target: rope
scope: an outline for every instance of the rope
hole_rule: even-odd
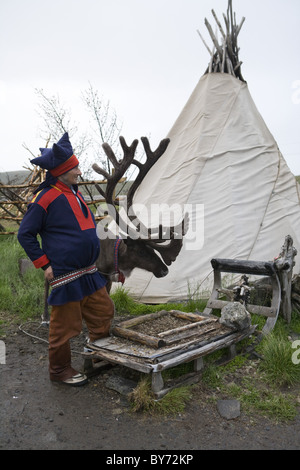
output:
[[[49,345],[49,341],[45,339],[38,336],[32,334],[25,330],[24,331],[24,326],[26,325],[33,324],[37,324],[39,325],[39,329],[42,325],[45,325],[45,322],[40,323],[36,321],[31,321],[24,323],[19,326],[19,330],[26,335],[32,338],[45,343]],[[85,353],[83,352],[71,349],[71,352],[77,354],[84,355]]]
[[[19,330],[23,333],[33,338],[46,343],[49,344],[49,342],[48,341],[44,339],[34,335],[30,333],[29,333],[22,328],[24,325],[29,324],[35,323],[40,325],[41,328],[42,324],[43,323],[33,322],[35,321],[31,321],[24,323],[19,326]]]

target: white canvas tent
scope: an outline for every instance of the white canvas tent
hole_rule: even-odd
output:
[[[158,279],[148,272],[136,269],[124,285],[135,298],[143,302],[156,303],[185,299],[194,294],[203,292],[212,285],[212,268],[210,262],[212,258],[224,258],[269,261],[278,255],[287,234],[294,239],[294,246],[300,253],[300,207],[299,186],[281,154],[273,137],[252,100],[247,84],[234,74],[217,72],[203,75],[169,133],[170,143],[166,152],[150,171],[137,191],[134,202],[149,207],[153,204],[180,204],[189,210],[190,227],[181,252],[176,261],[170,266],[169,273],[165,278]],[[299,260],[296,256],[294,272],[299,272]],[[209,71],[216,69],[212,60]],[[219,58],[219,63],[224,65],[225,61]]]

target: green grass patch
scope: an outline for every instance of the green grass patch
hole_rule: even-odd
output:
[[[271,418],[278,422],[281,421],[288,421],[294,419],[297,413],[297,404],[291,394],[285,394],[279,391],[275,388],[249,377],[245,377],[240,385],[233,383],[229,384],[226,390],[233,397],[241,401],[242,408],[246,413],[251,414],[256,411],[257,411],[264,416]]]
[[[4,322],[1,320],[0,321],[0,337],[5,336],[5,333],[3,329]]]
[[[219,367],[213,364],[209,364],[204,370],[202,376],[202,382],[209,388],[214,390],[219,389],[224,386],[223,385],[224,371],[222,367]]]
[[[25,320],[41,315],[44,307],[44,278],[42,271],[35,269],[30,269],[22,276],[19,271],[19,259],[26,258],[26,254],[18,242],[16,236],[9,236],[0,239],[1,266],[0,275],[0,311],[9,313],[11,318],[12,315],[17,319]]]
[[[300,378],[294,369],[290,370],[292,350],[290,341],[282,339],[282,328],[279,324],[278,331],[264,339],[261,353],[267,352],[263,360],[251,360],[247,355],[238,355],[226,365],[220,366],[210,363],[204,370],[201,381],[205,388],[208,401],[215,403],[218,398],[235,398],[241,401],[242,412],[251,415],[261,415],[278,422],[286,422],[294,419],[297,414],[297,388],[295,393],[291,387],[300,382]],[[283,393],[282,387],[291,384],[288,393]],[[270,351],[270,361],[265,359]],[[282,347],[283,340],[287,343]],[[276,352],[274,361],[274,348]]]
[[[292,358],[293,354],[292,343],[287,338],[283,337],[282,332],[280,334],[272,333],[265,338],[262,344],[261,351],[263,356],[263,360],[260,364],[260,368],[265,374],[267,380],[273,384],[279,386],[286,386],[293,385],[300,381],[300,364],[294,364]]]
[[[115,304],[116,313],[119,315],[125,315],[125,314],[134,316],[143,315],[156,312],[162,310],[180,310],[186,312],[193,312],[197,311],[202,312],[206,305],[206,300],[196,300],[190,299],[187,301],[182,303],[178,302],[171,302],[164,304],[146,304],[140,303],[134,300],[129,291],[123,286],[117,288],[111,293],[111,297]]]
[[[184,411],[186,403],[191,399],[192,394],[190,386],[184,386],[176,388],[172,390],[162,398],[159,400],[155,400],[154,395],[151,389],[151,382],[149,376],[141,380],[138,385],[133,391],[130,397],[131,403],[131,410],[134,412],[141,412],[149,414],[162,415],[175,415]]]

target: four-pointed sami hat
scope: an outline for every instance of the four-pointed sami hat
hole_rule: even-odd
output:
[[[48,148],[40,148],[41,156],[33,159],[31,162],[32,163],[39,166],[44,169],[49,170],[52,176],[57,177],[63,174],[77,166],[79,162],[76,156],[74,155],[72,146],[69,140],[68,133],[65,133],[57,143],[54,143],[52,149]]]

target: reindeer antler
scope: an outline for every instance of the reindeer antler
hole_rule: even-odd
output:
[[[139,140],[134,140],[130,146],[127,145],[124,137],[120,137],[120,141],[124,154],[123,159],[118,161],[111,147],[107,143],[103,144],[103,148],[107,156],[114,166],[114,173],[111,175],[95,163],[92,167],[98,173],[106,178],[107,182],[105,192],[100,186],[96,184],[98,190],[105,199],[108,206],[108,212],[116,222],[119,227],[133,239],[142,238],[150,246],[159,252],[167,265],[170,265],[176,258],[182,246],[182,239],[187,230],[189,217],[185,216],[178,226],[164,227],[161,223],[158,227],[152,228],[146,227],[133,212],[130,208],[132,208],[134,194],[149,171],[153,166],[165,152],[170,142],[168,138],[162,140],[156,150],[151,150],[148,138],[144,137],[141,138],[146,155],[146,159],[145,163],[138,162],[134,157]],[[136,178],[129,189],[127,197],[127,214],[128,220],[124,221],[115,205],[114,192],[117,184],[129,168],[131,164],[135,165],[139,171]],[[132,223],[135,228],[129,226],[128,221]],[[172,241],[168,244],[164,243],[168,240]]]
[[[163,139],[155,151],[151,150],[148,138],[144,137],[141,138],[146,155],[146,162],[142,163],[134,159],[135,154],[138,143],[138,139],[134,140],[129,147],[124,139],[121,135],[119,139],[123,150],[124,158],[118,161],[115,155],[109,144],[105,143],[103,145],[104,151],[114,167],[114,173],[111,175],[106,171],[95,163],[91,166],[95,171],[105,177],[107,181],[105,192],[97,183],[95,186],[100,193],[105,199],[108,206],[108,210],[110,214],[119,226],[125,227],[130,230],[127,223],[121,219],[120,215],[116,207],[116,203],[113,196],[117,184],[129,168],[132,163],[140,170],[128,193],[127,198],[127,214],[130,221],[134,219],[135,215],[128,215],[128,212],[132,205],[134,194],[148,172],[163,154],[169,145],[170,139]],[[139,232],[142,228],[144,232],[142,233],[148,233],[148,229],[139,221],[138,227],[136,227],[135,236],[136,239],[136,231]]]
[[[152,240],[145,240],[146,244],[154,249],[159,252],[163,260],[167,266],[170,266],[176,259],[181,250],[183,242],[183,236],[187,233],[189,225],[189,218],[187,213],[182,220],[177,226],[170,227],[170,233],[168,239],[164,238]],[[171,240],[166,244],[161,244],[167,241],[167,240]]]
[[[165,152],[171,140],[167,138],[162,140],[156,150],[154,151],[151,150],[148,138],[142,136],[141,138],[146,155],[146,162],[142,164],[140,161],[134,160],[131,162],[139,168],[139,172],[129,191],[127,196],[128,206],[131,207],[132,205],[133,197],[137,189],[146,175],[152,167]]]
[[[114,205],[115,203],[113,196],[114,191],[116,186],[119,181],[129,168],[133,161],[137,145],[138,145],[138,139],[134,140],[130,147],[127,145],[125,140],[122,136],[119,138],[124,153],[124,157],[122,160],[118,161],[113,151],[109,145],[105,142],[102,146],[107,156],[113,165],[115,170],[113,174],[111,175],[102,168],[96,163],[93,164],[92,167],[95,171],[105,177],[107,181],[106,189],[105,193],[102,189],[97,183],[96,186],[98,190],[105,199],[108,204]]]
[[[120,245],[125,250],[123,254],[123,269],[130,273],[136,267],[150,271],[157,277],[165,276],[168,272],[167,266],[171,265],[176,259],[183,245],[183,238],[188,228],[188,215],[183,215],[180,205],[179,208],[180,214],[174,214],[174,221],[180,217],[181,223],[171,226],[171,220],[168,227],[161,224],[153,228],[147,227],[143,224],[133,211],[134,207],[133,201],[136,191],[149,171],[164,153],[169,145],[170,139],[163,139],[155,151],[151,150],[149,142],[145,136],[141,138],[147,160],[143,164],[134,158],[138,143],[135,139],[129,147],[126,143],[124,137],[120,137],[120,141],[123,151],[123,158],[118,160],[108,143],[103,144],[104,151],[114,167],[114,171],[112,175],[97,165],[93,164],[93,169],[104,177],[107,183],[105,190],[96,184],[97,189],[106,200],[108,213],[115,221],[122,232],[126,234]],[[119,212],[115,205],[114,192],[117,184],[132,164],[138,169],[138,174],[128,192],[126,221],[122,218],[124,206]],[[162,213],[155,211],[155,217],[159,215],[159,223],[163,217],[173,215],[172,210]],[[130,258],[130,263],[126,262],[126,256]],[[104,227],[105,231],[108,224]]]

